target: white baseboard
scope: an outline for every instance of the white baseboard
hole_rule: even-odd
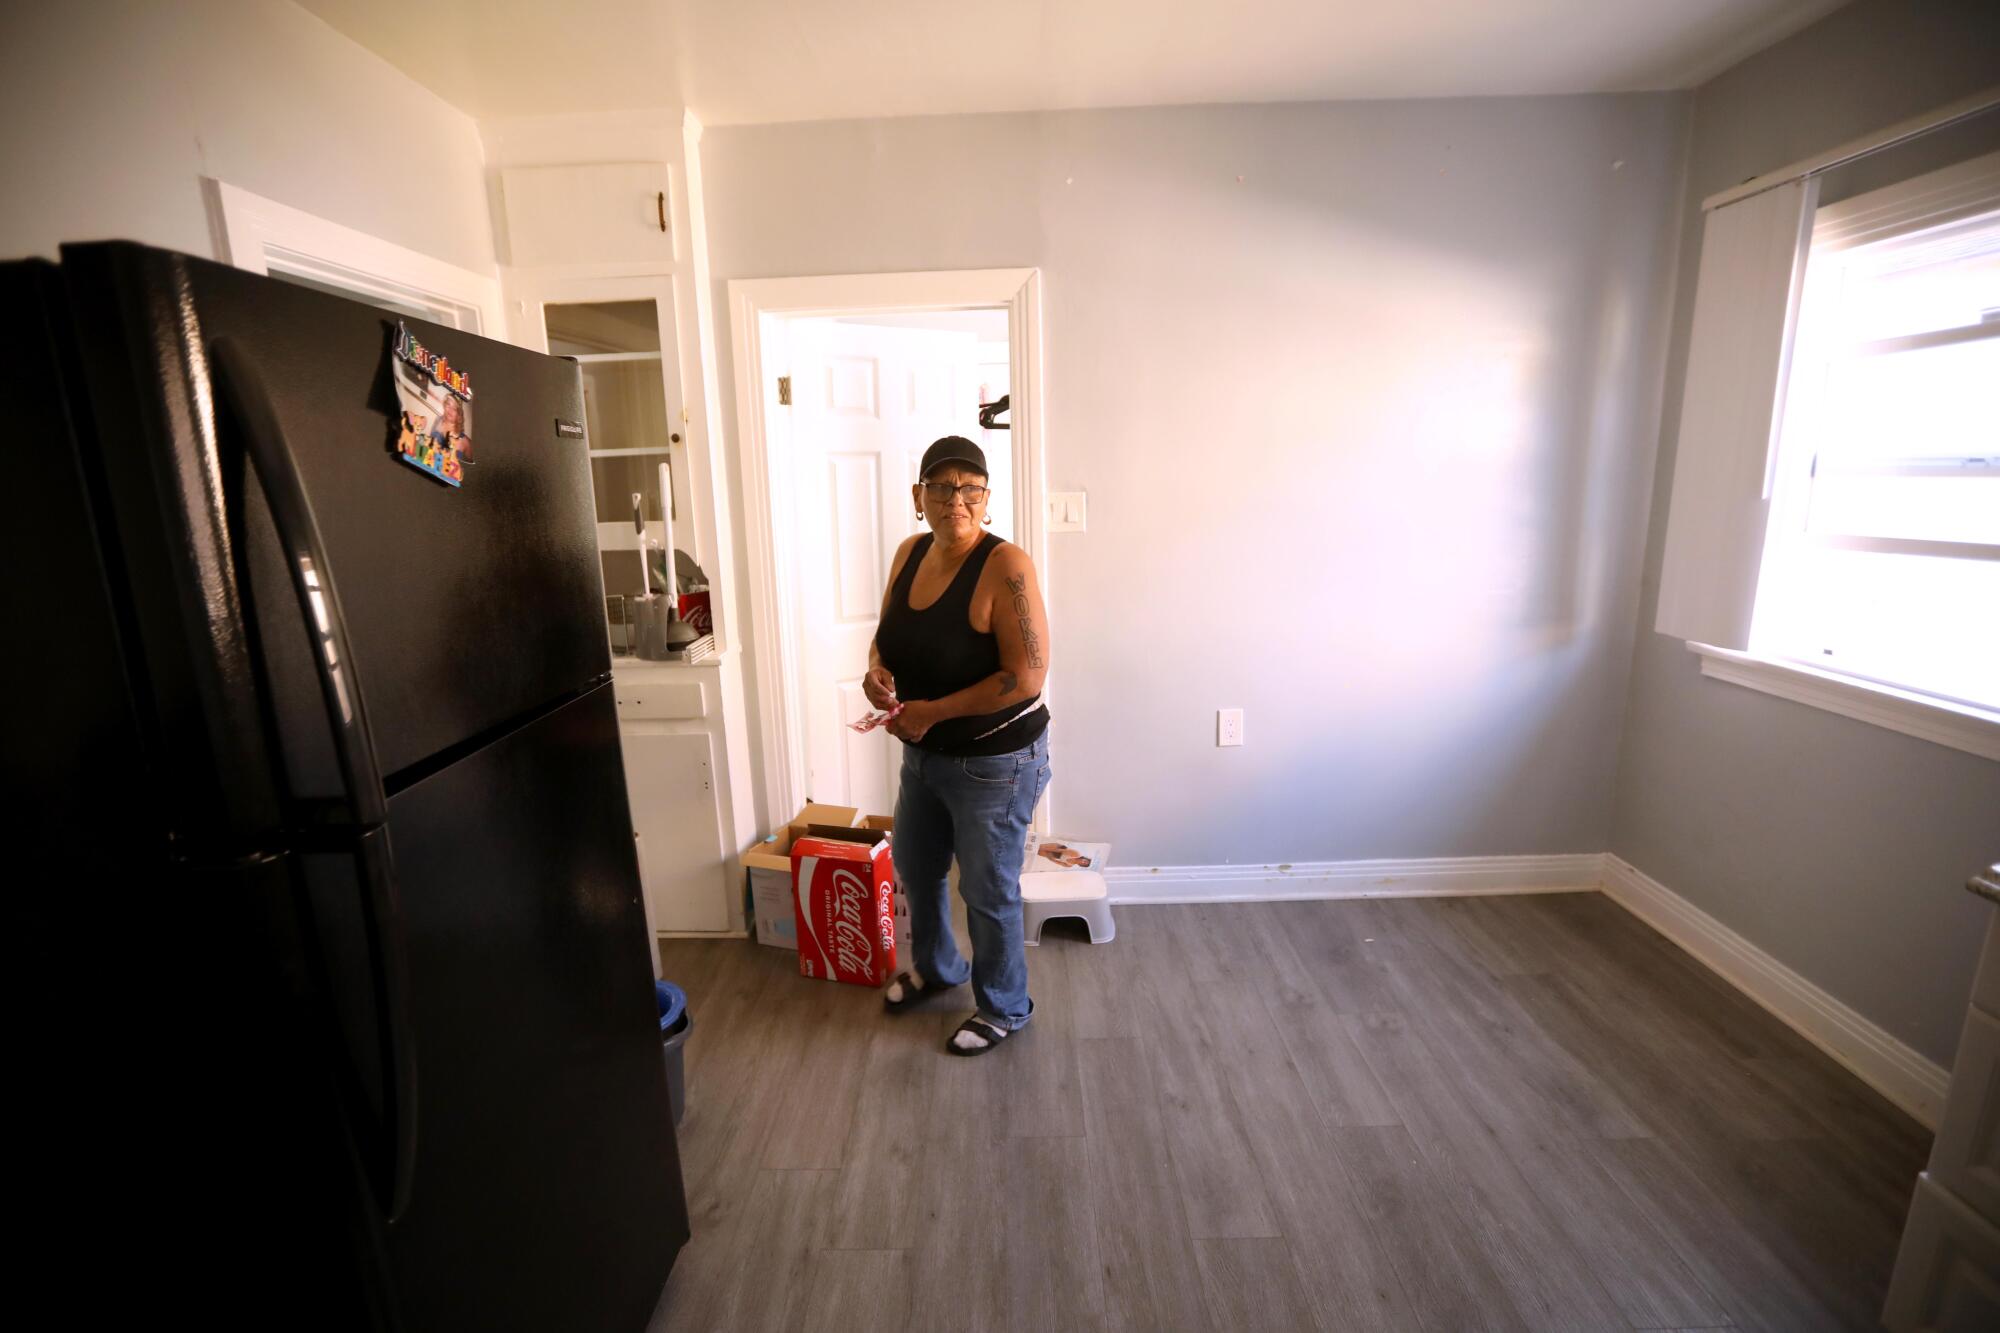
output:
[[[1587,891],[1600,887],[1602,854],[1579,854],[1284,863],[1280,864],[1137,867],[1109,866],[1104,873],[1112,904],[1244,902],[1313,899],[1452,896]]]
[[[1608,853],[1603,856],[1603,891],[1611,898],[1692,955],[1925,1126],[1935,1131],[1947,1092],[1948,1072],[1705,912],[1627,862]]]

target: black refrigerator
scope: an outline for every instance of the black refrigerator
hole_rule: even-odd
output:
[[[267,277],[132,243],[96,243],[0,267],[9,482],[4,491],[9,600],[7,801],[18,835],[14,984],[43,994],[66,1021],[18,1025],[36,1093],[27,1212],[47,1254],[100,1267],[98,1291],[141,1299],[146,1317],[186,1315],[204,1327],[641,1330],[689,1230],[651,989],[652,969],[617,730],[579,374],[574,364]],[[411,389],[449,405],[435,423],[410,413]]]

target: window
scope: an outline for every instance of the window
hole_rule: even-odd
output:
[[[428,320],[478,333],[482,328],[477,306],[455,303],[383,279],[376,275],[342,268],[274,247],[265,248],[266,275],[293,284],[370,304],[395,314]]]
[[[497,277],[464,269],[209,178],[203,183],[219,260],[243,269],[375,305],[391,311],[498,338],[504,328]]]
[[[1978,709],[2000,711],[2000,154],[1816,211],[1786,389],[1749,648],[1753,656],[1785,660]]]

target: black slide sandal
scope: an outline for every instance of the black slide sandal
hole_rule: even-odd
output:
[[[947,1053],[956,1056],[976,1056],[990,1052],[1012,1035],[1011,1030],[996,1027],[975,1014],[960,1025],[946,1044]],[[969,1033],[987,1043],[983,1046],[961,1047],[954,1042],[959,1033]]]
[[[915,983],[917,979],[912,972],[901,972],[890,983],[892,987],[899,985],[904,989],[901,1000],[891,1000],[884,994],[884,1008],[890,1012],[902,1012],[955,989],[957,987],[926,984],[919,988]]]

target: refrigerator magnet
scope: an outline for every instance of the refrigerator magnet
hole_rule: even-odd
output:
[[[472,462],[471,418],[473,393],[468,373],[450,365],[448,358],[425,347],[399,321],[391,344],[393,376],[400,407],[394,449],[401,460],[454,487],[462,486],[465,467]]]

